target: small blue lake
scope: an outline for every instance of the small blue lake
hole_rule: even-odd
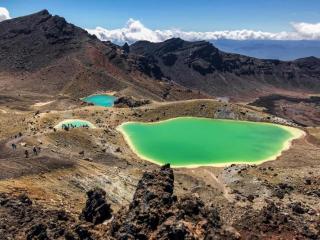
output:
[[[95,95],[92,95],[81,99],[85,102],[90,103],[91,103],[97,106],[110,107],[112,107],[113,106],[116,99],[116,97],[111,95],[103,94],[99,94]]]

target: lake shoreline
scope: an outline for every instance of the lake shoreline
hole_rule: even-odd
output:
[[[86,97],[81,98],[80,100],[86,103],[92,104],[96,106],[107,107],[112,107],[114,106],[114,102],[117,98],[113,95],[111,94],[103,93],[101,94],[93,94]]]
[[[283,145],[279,151],[273,155],[267,158],[260,161],[251,162],[245,161],[233,161],[229,163],[200,164],[196,164],[178,165],[171,164],[171,168],[187,168],[212,167],[227,167],[234,164],[240,165],[259,165],[266,162],[271,161],[277,160],[277,158],[281,156],[284,152],[290,149],[293,141],[301,138],[306,136],[306,133],[301,129],[283,125],[270,123],[266,122],[255,122],[238,120],[224,119],[214,119],[199,117],[178,117],[169,119],[155,122],[137,122],[131,121],[123,123],[115,129],[120,132],[123,136],[126,142],[135,155],[136,155],[141,159],[152,163],[158,165],[163,165],[156,160],[145,156],[138,151],[134,145],[131,139],[127,133],[124,129],[125,125],[134,123],[139,124],[156,124],[170,121],[178,119],[201,119],[221,121],[240,122],[246,122],[254,124],[260,124],[275,125],[291,133],[292,137],[291,137],[284,142]]]

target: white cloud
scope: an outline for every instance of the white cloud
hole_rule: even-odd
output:
[[[320,40],[320,23],[313,24],[307,23],[292,23],[293,31],[289,32],[276,32],[274,33],[270,32],[256,31],[244,29],[245,30],[223,31],[201,32],[182,31],[178,29],[164,30],[153,30],[146,27],[138,20],[129,19],[125,27],[123,28],[110,30],[100,27],[93,29],[87,29],[88,32],[95,35],[100,39],[104,41],[111,41],[115,43],[122,44],[126,42],[132,43],[139,40],[147,40],[153,42],[160,42],[175,37],[179,37],[185,40],[191,41],[202,40],[207,40],[207,41],[220,39],[243,40],[303,40],[301,39],[310,40]]]
[[[9,12],[6,8],[2,7],[0,7],[0,22],[11,18]]]
[[[313,24],[301,22],[302,23],[292,23],[292,25],[295,30],[298,34],[300,36],[307,39],[312,39],[316,40],[320,39],[320,23]]]

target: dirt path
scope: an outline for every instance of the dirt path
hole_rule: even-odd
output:
[[[11,140],[8,140],[5,144],[5,145],[7,148],[11,148],[12,146],[12,144],[19,144],[17,143],[21,141],[19,140],[21,140],[26,136],[20,136],[22,137],[18,137]]]
[[[43,102],[39,102],[34,104],[33,106],[36,107],[41,107],[47,105],[48,105],[54,102],[54,99],[53,101]]]
[[[13,157],[15,158],[19,156],[22,156],[23,153],[22,153],[21,149],[18,148],[15,150],[12,149],[12,144],[14,144],[18,145],[18,142],[23,138],[21,137],[17,137],[19,138],[9,139],[0,143],[0,160],[2,159],[13,158]]]
[[[164,106],[178,104],[182,103],[181,104],[197,102],[206,101],[219,102],[218,100],[214,99],[207,98],[209,99],[203,98],[205,99],[195,99],[183,100],[171,101],[161,102],[153,101],[151,104],[151,106],[157,107],[158,106]]]
[[[220,181],[213,173],[206,169],[204,169],[205,172],[209,174],[209,176],[213,178],[215,182],[219,185],[219,187],[222,191],[223,192],[223,196],[230,202],[232,202],[234,200],[232,196],[229,194],[230,190],[227,186]]]

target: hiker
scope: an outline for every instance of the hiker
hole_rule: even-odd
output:
[[[25,150],[25,158],[29,158],[29,154],[28,150]]]
[[[15,150],[16,150],[17,147],[16,144],[12,143],[12,149]]]
[[[34,155],[38,155],[38,151],[36,147],[34,145],[33,149],[33,153]]]

